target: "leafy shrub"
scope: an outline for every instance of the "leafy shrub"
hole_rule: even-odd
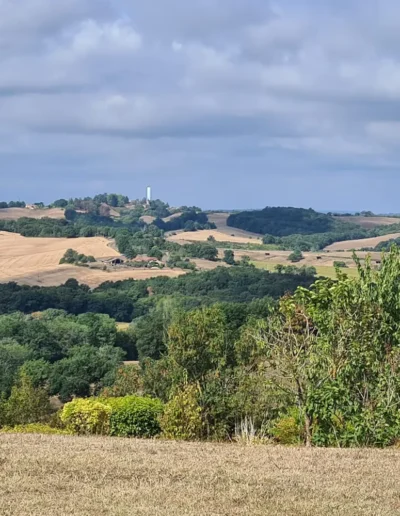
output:
[[[199,438],[201,434],[202,425],[201,410],[198,401],[198,388],[194,385],[188,385],[174,396],[166,405],[160,421],[162,430],[164,436],[171,439],[188,440]]]
[[[130,436],[137,437],[153,437],[160,433],[160,427],[159,418],[162,412],[163,406],[161,401],[155,399],[133,396],[128,396],[119,398],[110,398],[103,401],[111,408],[110,423],[110,435],[126,437]]]
[[[333,267],[340,268],[346,268],[348,267],[346,263],[342,261],[334,261],[333,265],[335,266]]]
[[[272,427],[271,432],[273,436],[280,444],[287,445],[299,445],[302,441],[302,429],[300,421],[298,409],[293,407],[289,412],[277,419]]]
[[[300,261],[304,259],[304,257],[301,251],[299,250],[294,250],[288,257],[288,261],[295,263]]]
[[[62,264],[69,264],[82,265],[90,263],[95,263],[96,259],[92,256],[87,256],[83,254],[80,254],[76,251],[72,249],[68,249],[64,254],[59,263]],[[84,235],[87,236],[94,236],[92,235]]]
[[[17,433],[32,434],[65,435],[71,435],[71,431],[65,429],[55,428],[45,424],[37,423],[31,423],[31,424],[11,426],[7,426],[0,429],[0,433]]]
[[[137,394],[143,391],[143,382],[140,368],[136,365],[124,365],[118,369],[115,380],[112,386],[104,389],[101,395],[104,397],[119,397]]]
[[[111,412],[112,410],[110,406],[93,398],[85,399],[78,398],[66,404],[63,409],[60,416],[61,421],[66,425],[68,430],[74,433],[82,435],[87,434],[98,434],[103,435],[109,433],[109,425]]]
[[[10,397],[6,400],[0,403],[0,424],[12,426],[23,424],[34,423],[41,421],[47,417],[51,411],[48,394],[44,389],[34,387],[31,379],[26,374],[22,373],[16,385],[12,389]]]

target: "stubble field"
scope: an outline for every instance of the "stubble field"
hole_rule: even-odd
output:
[[[325,250],[332,251],[338,251],[343,250],[343,251],[355,249],[355,250],[365,248],[373,248],[380,243],[393,239],[400,238],[400,233],[393,233],[386,235],[377,237],[354,240],[344,241],[340,242],[336,242],[331,245],[326,247]]]
[[[337,217],[337,219],[344,222],[348,222],[352,223],[357,224],[367,229],[370,229],[380,225],[389,225],[396,224],[400,223],[400,218],[396,217],[384,217],[386,216],[379,217],[351,216],[348,217],[345,216],[341,217]]]
[[[182,244],[190,242],[206,242],[210,236],[214,237],[217,242],[226,242],[244,244],[252,243],[257,244],[263,243],[259,237],[240,236],[240,230],[235,230],[230,227],[231,233],[229,234],[224,233],[219,230],[205,230],[186,232],[177,232],[168,236],[168,240],[180,243]]]
[[[26,238],[14,233],[0,232],[0,282],[15,281],[22,284],[45,286],[60,285],[70,278],[74,278],[81,282],[94,287],[106,281],[117,281],[125,279],[144,279],[156,276],[177,276],[183,271],[139,269],[119,269],[111,272],[107,272],[97,268],[87,268],[68,265],[59,265],[60,260],[68,248],[72,248],[78,252],[87,255],[93,255],[96,259],[109,258],[120,256],[118,252],[109,246],[110,242],[106,239],[101,237],[67,239],[63,238]]]
[[[130,439],[2,434],[0,438],[0,513],[5,516],[52,516],[57,514],[79,516],[133,515],[138,516],[309,516],[313,515],[384,516],[398,515],[400,511],[398,480],[400,476],[400,452],[394,449],[380,450],[358,449],[312,449],[270,446],[246,446],[227,444],[169,442],[156,440],[143,441]]]
[[[45,218],[45,217],[57,219],[64,219],[64,211],[58,208],[46,209],[39,209],[17,208],[6,208],[4,209],[0,209],[0,220],[17,220],[20,218],[25,217],[37,219]]]

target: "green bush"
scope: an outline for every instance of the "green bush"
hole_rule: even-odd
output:
[[[349,266],[345,263],[347,262],[339,261],[334,261],[333,265],[334,265],[335,268],[346,268]]]
[[[143,382],[141,370],[138,365],[134,364],[135,365],[124,365],[119,368],[116,373],[115,380],[112,386],[104,388],[100,396],[106,398],[111,397],[119,397],[140,394],[143,390]]]
[[[127,396],[119,398],[110,398],[103,400],[111,409],[109,434],[112,436],[119,436],[126,437],[130,436],[137,437],[153,437],[161,432],[159,418],[163,410],[163,406],[160,400],[135,396]]]
[[[171,399],[166,405],[162,416],[160,420],[161,424],[161,428],[164,436],[171,439],[188,440],[195,439],[200,437],[202,428],[201,409],[198,402],[198,388],[194,385],[188,385]]]
[[[31,379],[26,374],[22,373],[16,385],[13,386],[10,397],[6,400],[0,401],[0,424],[12,426],[39,422],[44,420],[50,415],[51,411],[48,395],[45,389],[34,387]]]
[[[61,421],[66,425],[67,429],[73,433],[81,435],[90,434],[95,434],[104,435],[109,433],[111,409],[109,405],[94,398],[84,399],[78,398],[66,404],[63,408],[60,417]]]
[[[302,426],[300,422],[299,413],[298,408],[294,408],[287,413],[276,420],[272,427],[271,432],[276,441],[283,445],[299,445],[303,441],[302,436]]]
[[[301,251],[297,249],[298,250],[293,251],[288,257],[288,261],[292,262],[293,263],[299,262],[304,259],[304,257]]]
[[[37,423],[30,423],[32,424],[20,425],[9,427],[7,426],[0,429],[0,433],[25,433],[23,434],[31,433],[36,434],[71,435],[72,433],[70,430],[55,428],[45,424]]]

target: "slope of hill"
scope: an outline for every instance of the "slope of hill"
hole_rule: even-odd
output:
[[[261,234],[243,230],[244,229],[233,228],[228,226],[227,221],[231,214],[226,212],[217,212],[213,213],[208,213],[208,221],[216,225],[218,231],[227,235],[231,236],[247,238],[257,238],[261,236]],[[228,238],[224,240],[229,240]]]
[[[356,250],[366,248],[375,248],[379,243],[387,241],[393,239],[400,238],[400,233],[393,233],[385,235],[376,237],[361,239],[336,242],[326,247],[325,250],[330,251],[343,251],[355,249]]]
[[[115,257],[121,255],[110,246],[110,241],[102,237],[80,238],[71,239],[65,238],[28,238],[12,233],[0,232],[0,282],[15,281],[22,284],[43,286],[60,285],[70,278],[74,278],[81,282],[93,287],[98,285],[105,281],[115,281],[127,279],[143,279],[159,276],[179,276],[183,271],[166,269],[160,270],[152,270],[148,269],[142,270],[132,269],[116,270],[109,273],[100,269],[95,269],[58,264],[67,249],[72,247],[79,253],[93,256],[98,259]]]
[[[0,210],[0,220],[17,220],[24,217],[31,218],[39,219],[47,217],[57,219],[64,219],[64,210],[59,208],[41,209],[17,208],[5,208]]]
[[[335,217],[337,220],[354,224],[356,224],[364,228],[369,229],[374,228],[378,226],[382,226],[396,224],[400,223],[400,218],[393,217],[379,216],[370,217],[362,216],[341,216],[339,217]]]
[[[181,515],[260,516],[271,515],[304,516],[314,514],[320,516],[336,514],[352,516],[381,515],[390,516],[399,515],[398,479],[400,475],[400,452],[395,449],[383,450],[360,449],[313,449],[272,446],[242,446],[230,444],[193,443],[111,438],[27,435],[2,435],[0,441],[2,465],[0,472],[0,504],[3,514],[17,516],[52,516],[56,514],[96,516],[104,515],[173,516]]]

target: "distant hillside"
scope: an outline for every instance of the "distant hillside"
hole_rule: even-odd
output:
[[[59,208],[36,209],[24,208],[2,208],[0,211],[0,220],[17,220],[23,218],[28,218],[39,219],[43,218],[64,219],[64,210]]]
[[[256,211],[248,211],[232,214],[228,217],[227,222],[228,226],[255,233],[267,234],[279,237],[287,236],[295,234],[301,234],[308,235],[318,233],[327,233],[335,230],[340,222],[330,215],[319,213],[312,209],[308,209],[287,207],[266,207],[265,209]]]

